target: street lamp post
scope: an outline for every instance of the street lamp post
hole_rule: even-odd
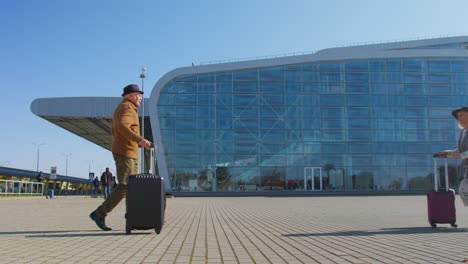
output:
[[[144,97],[144,93],[142,96],[142,120],[141,135],[144,139],[145,137],[145,118]],[[141,166],[141,172],[144,173],[145,173],[145,160],[146,162],[145,155],[145,150],[146,149],[142,148],[141,157],[142,157]],[[140,76],[141,80],[141,87],[143,93],[144,91],[144,78],[146,77],[144,73],[146,71],[145,67],[142,67]]]
[[[45,145],[45,143],[39,143],[41,144],[32,143],[37,147],[37,151],[36,166],[36,172],[40,171],[39,170],[39,166],[40,150],[40,146]]]
[[[66,169],[65,176],[68,176],[68,160],[69,156],[73,155],[70,153],[66,153],[68,154],[63,154],[66,158]]]

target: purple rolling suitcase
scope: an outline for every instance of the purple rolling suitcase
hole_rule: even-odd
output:
[[[439,176],[437,164],[437,160],[438,159],[434,158],[434,167],[435,189],[430,191],[427,193],[428,213],[428,221],[432,227],[437,227],[437,224],[449,224],[453,227],[457,227],[456,222],[455,196],[455,192],[453,189],[449,189],[448,172],[448,168],[447,159],[444,159],[445,169],[445,177],[446,187],[442,190],[438,188],[438,182]]]
[[[142,173],[135,175],[129,177],[127,187],[126,208],[126,212],[125,216],[126,220],[126,233],[130,234],[133,229],[142,230],[155,229],[156,234],[159,234],[164,224],[164,219],[166,203],[166,198],[164,180],[159,176],[152,174],[154,170],[154,147],[152,147],[150,151],[150,173]]]

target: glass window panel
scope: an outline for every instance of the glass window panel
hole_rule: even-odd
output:
[[[216,106],[216,116],[217,118],[222,117],[232,117],[232,107],[227,107],[229,106],[220,105],[222,106]]]
[[[345,101],[345,97],[344,96],[334,95],[322,95],[320,98],[320,104],[324,106],[339,106],[344,105]]]
[[[177,82],[197,82],[197,75],[186,75],[188,76],[183,76],[176,79]]]
[[[197,123],[196,119],[175,119],[175,123],[176,129],[191,129],[195,130],[197,127]]]
[[[284,129],[284,121],[282,121],[278,119],[260,118],[260,129]],[[288,119],[286,119],[286,121],[291,121]]]
[[[195,94],[178,94],[175,98],[175,104],[180,105],[195,105],[197,102],[197,95]]]
[[[302,66],[302,70],[305,71],[318,71],[319,67],[319,64],[303,64]]]
[[[447,133],[447,130],[445,129],[442,131],[431,131],[429,135],[429,139],[434,142],[435,141],[447,141],[452,140],[457,137],[451,134],[452,133]],[[454,149],[455,147],[453,144],[448,147],[446,146],[445,148],[439,148],[438,150],[430,152],[433,153],[441,151],[439,150],[442,149]]]
[[[262,106],[260,109],[260,115],[262,118],[265,117],[278,117],[282,115],[283,112],[284,114],[284,108],[276,109],[270,108],[272,107]],[[245,115],[246,114],[245,111],[241,114]],[[249,116],[251,116],[250,114]]]
[[[288,65],[284,65],[285,72],[286,71],[301,71],[302,69],[302,65],[300,64],[290,64]]]
[[[405,113],[405,118],[427,118],[426,112],[425,108],[420,107],[407,107]]]
[[[370,166],[374,165],[372,163],[373,157],[370,155],[351,155],[350,158],[350,165],[355,166]]]
[[[285,71],[285,80],[286,82],[290,82],[294,83],[295,82],[301,82],[302,80],[302,72],[300,71]]]
[[[428,117],[431,118],[446,118],[451,120],[453,118],[451,114],[452,108],[444,107],[436,107],[432,108],[428,108]]]
[[[286,146],[285,144],[277,143],[260,143],[260,154],[275,154],[285,152]]]
[[[346,82],[352,82],[365,83],[369,82],[369,73],[367,72],[346,72]]]
[[[250,155],[248,156],[244,156],[243,158],[249,157],[248,158],[256,157],[251,154],[257,154],[259,153],[259,149],[258,144],[257,144],[250,142],[235,142],[237,143],[233,146],[233,150],[236,155],[236,156],[241,155]]]
[[[320,62],[319,67],[320,72],[337,72],[341,71],[341,65],[338,63],[321,63]]]
[[[369,81],[372,83],[384,83],[386,74],[382,72],[370,72],[369,75]]]
[[[404,105],[404,101],[405,97],[400,95],[388,95],[388,97],[387,97],[389,105],[395,107],[402,106]]]
[[[302,117],[303,115],[303,109],[299,106],[297,107],[293,106],[289,106],[285,109],[285,113],[286,117],[293,118]]]
[[[258,105],[258,99],[257,95],[234,95],[233,98],[233,104],[236,105],[245,105],[243,106],[252,105]]]
[[[428,136],[427,131],[409,130],[407,130],[405,135],[406,141],[418,141],[418,142],[422,141],[426,141],[428,140]]]
[[[337,153],[341,154],[342,153],[346,153],[346,144],[342,143],[323,143],[322,146],[322,153]]]
[[[423,121],[425,120],[417,119],[406,119],[405,121],[404,119],[405,125],[405,129],[417,129],[424,130],[428,129],[427,126],[427,122]],[[433,121],[429,122],[432,123]]]
[[[258,90],[257,83],[239,82],[234,82],[233,85],[233,93],[252,93],[257,94],[258,92]]]
[[[402,77],[401,72],[387,72],[385,75],[386,82],[389,83],[400,83],[402,81]]]
[[[301,94],[302,90],[302,86],[301,83],[286,83],[285,88],[285,92],[291,94]]]
[[[351,106],[356,106],[369,105],[370,103],[370,97],[366,95],[351,95],[353,96],[348,96],[346,99],[346,105]]]
[[[302,95],[286,95],[285,98],[285,104],[288,106],[300,106],[302,105],[302,101],[303,97]]]
[[[317,154],[321,153],[321,143],[308,143],[306,142],[303,144],[304,148],[304,154]]]
[[[468,82],[468,74],[466,73],[452,73],[451,78],[452,83],[464,83]]]
[[[221,94],[225,93],[230,94],[233,92],[233,84],[231,83],[218,82],[216,85],[216,91],[218,95]]]
[[[390,60],[386,60],[386,70],[387,72],[396,71],[401,71],[401,60],[399,59],[388,59]]]
[[[197,84],[195,81],[194,83],[190,82],[176,82],[171,86],[164,90],[166,91],[164,92],[171,93],[175,93],[188,94],[186,93],[192,94],[196,94],[197,92]]]
[[[319,73],[316,71],[307,71],[305,69],[302,73],[302,81],[305,82],[315,82],[319,81]]]
[[[407,96],[405,99],[405,105],[408,106],[426,106],[426,96]]]
[[[345,155],[322,155],[322,163],[323,165],[327,164],[331,164],[332,165],[336,168],[337,167],[341,167],[345,166]]]
[[[249,106],[243,107],[245,106],[239,106],[237,107],[233,107],[233,111],[235,116],[244,117],[250,117],[254,118],[258,117],[259,113],[257,112],[259,111],[258,106]],[[274,116],[274,112],[270,111],[270,116]]]
[[[286,119],[284,122],[287,129],[297,130],[301,130],[302,128],[302,121],[299,119]]]
[[[385,61],[381,60],[370,60],[369,63],[369,71],[374,72],[379,72],[385,71]]]
[[[345,70],[348,71],[369,71],[369,64],[367,60],[362,60],[364,61],[356,61],[346,62],[345,65]]]
[[[303,130],[302,133],[303,139],[307,141],[320,141],[321,139],[321,134],[320,130]]]
[[[425,74],[423,73],[406,73],[405,71],[404,76],[404,82],[407,83],[421,83],[425,82]]]
[[[215,76],[217,82],[232,82],[232,72],[223,72],[221,73],[217,73]]]
[[[468,85],[464,84],[454,84],[453,86],[452,84],[453,90],[453,94],[462,95],[468,95]]]
[[[198,106],[198,116],[201,117],[214,117],[215,115],[215,108],[210,106]]]
[[[190,154],[199,153],[197,152],[198,148],[198,144],[193,142],[177,142],[173,143],[173,153],[178,154]]]
[[[298,130],[291,130],[289,129],[285,131],[286,133],[286,137],[285,139],[289,141],[302,141],[303,138],[302,131]]]
[[[428,63],[428,72],[432,73],[433,72],[450,72],[450,62],[451,61],[443,59],[445,60],[428,60],[427,65]]]
[[[258,76],[258,71],[255,69],[253,69],[242,71],[237,71],[233,72],[233,81],[236,82],[244,82],[255,81],[256,83]]]
[[[303,83],[303,92],[306,93],[317,93],[317,95],[320,91],[320,83]]]
[[[304,166],[304,163],[303,156],[301,155],[287,154],[286,157],[287,166]],[[288,172],[287,178],[289,179],[291,178],[289,173]]]
[[[215,131],[213,130],[209,130],[199,129],[198,132],[198,139],[201,140],[215,140]],[[213,142],[210,142],[206,144],[210,144]],[[202,151],[201,153],[203,153]]]
[[[321,156],[319,155],[306,155],[308,156],[304,156],[304,165],[307,166],[321,166]],[[304,171],[302,167],[302,174],[303,172]],[[303,175],[302,178],[303,180]]]
[[[354,118],[350,119],[348,119],[348,129],[370,129],[371,127],[371,123],[372,123],[370,119]]]
[[[452,128],[456,126],[454,124],[457,122],[453,121],[456,119],[450,120],[452,119],[441,119],[439,120],[435,119],[431,119],[429,123],[429,129],[434,130],[447,130],[448,128]]]
[[[283,83],[284,81],[284,67],[280,66],[281,67],[263,68],[259,69],[259,76],[260,82],[279,82]]]
[[[371,153],[372,151],[372,143],[364,141],[365,142],[349,142],[347,143],[348,147],[348,153]]]
[[[407,143],[399,142],[374,142],[373,145],[373,152],[376,153],[405,153],[406,149],[405,144]]]
[[[321,119],[315,118],[304,118],[303,121],[303,129],[309,130],[318,129],[321,127],[320,120]],[[293,129],[293,127],[289,127],[292,129]]]
[[[285,135],[283,130],[271,130],[267,131],[263,130],[260,130],[260,138],[265,141],[284,141],[285,139]]]
[[[380,115],[381,119],[373,119],[373,128],[376,129],[403,129],[404,127],[404,122],[402,119],[398,119],[386,118]]]
[[[425,84],[405,84],[404,87],[405,94],[422,95],[426,94],[426,91]]]
[[[214,105],[215,103],[215,95],[211,94],[199,94],[198,97],[198,104],[201,105]],[[195,94],[193,97],[196,98]]]
[[[197,107],[195,106],[179,106],[177,107],[176,108],[176,115],[179,117],[187,117],[196,116],[197,112]]]
[[[284,85],[282,84],[277,84],[270,83],[266,84],[260,84],[259,87],[261,93],[284,93]]]
[[[233,102],[233,97],[232,95],[218,94],[214,96],[216,96],[216,104],[218,105],[231,106]]]
[[[423,59],[404,59],[403,62],[403,70],[409,72],[425,72],[425,60]]]
[[[321,128],[324,129],[343,129],[345,125],[343,119],[323,119],[325,120],[321,120]]]
[[[407,143],[406,144],[406,153],[418,153],[425,154],[430,153],[430,149],[428,144],[427,143],[409,142]],[[411,164],[410,162],[409,164]]]
[[[390,93],[388,91],[387,84],[370,84],[370,89],[372,94],[386,94]],[[376,98],[380,98],[382,96],[376,96]]]
[[[158,107],[159,113],[159,117],[172,117],[176,116],[176,112],[174,107]]]
[[[302,154],[303,152],[303,146],[302,142],[286,142],[286,153],[289,154]]]
[[[215,92],[215,84],[213,83],[200,83],[199,81],[198,86],[198,93],[210,93],[210,94]]]
[[[216,123],[214,119],[210,118],[198,118],[198,128],[201,129],[215,129],[215,125]]]
[[[229,156],[229,160],[232,160],[232,156],[230,156],[230,154],[233,154],[234,152],[234,148],[235,144],[234,143],[231,138],[231,140],[223,140],[222,142],[218,142],[218,144],[216,144],[216,152],[219,154],[229,155],[230,157]],[[230,133],[231,135],[234,133]]]
[[[404,108],[396,107],[373,107],[372,110],[373,115],[382,118],[388,119],[392,119],[397,118],[395,119],[400,119],[404,117]],[[373,119],[376,120],[380,120],[378,119]]]
[[[175,155],[171,157],[173,162],[172,165],[177,168],[181,169],[185,167],[195,166],[199,166],[199,160],[197,155]]]
[[[341,72],[321,72],[320,77],[320,81],[323,82],[342,82],[343,80]],[[308,80],[303,80],[306,81]]]
[[[188,130],[176,130],[175,132],[175,136],[176,140],[187,141],[192,141],[196,140],[197,136],[197,132],[192,129]]]
[[[261,155],[260,158],[260,164],[263,166],[286,166],[286,160],[285,155]],[[283,175],[285,175],[284,172]]]
[[[432,83],[450,83],[451,79],[451,75],[449,73],[441,74],[442,73],[437,74],[429,73],[428,76],[428,81]]]
[[[322,118],[330,118],[328,117],[335,118],[342,118],[345,116],[344,113],[344,107],[323,107],[321,108],[320,109],[320,113]]]
[[[221,118],[217,118],[216,121],[216,128],[219,129],[232,129],[232,125],[233,121],[232,119]]]
[[[366,129],[365,130],[361,129],[351,129],[347,131],[348,135],[348,140],[355,141],[366,141],[364,140],[371,141],[372,139],[372,133],[370,130]]]
[[[159,98],[158,105],[174,105],[175,103],[175,99],[176,95],[172,94],[160,94]]]
[[[432,106],[438,106],[443,107],[451,104],[451,96],[432,96],[428,97],[428,106],[434,107]]]
[[[281,106],[285,104],[283,95],[261,95],[259,99],[260,99],[259,101],[260,105],[281,105]]]
[[[175,120],[171,118],[164,118],[160,117],[159,120],[160,125],[160,129],[175,129]]]
[[[341,130],[338,131],[334,130],[322,130],[322,135],[321,133],[322,140],[327,141],[344,141],[345,139],[345,131]]]
[[[321,93],[324,94],[344,94],[345,92],[345,88],[343,83],[332,83],[326,82],[328,83],[321,83]]]
[[[370,115],[370,111],[369,107],[348,107],[347,110],[347,116],[350,117],[369,117]]]
[[[453,59],[451,62],[451,71],[454,72],[463,72],[468,71],[468,68],[466,67],[465,60],[463,59]]]
[[[258,155],[254,154],[250,154],[252,155],[236,155],[233,157],[235,161],[234,162],[235,165],[238,166],[242,166],[241,171],[247,174],[251,174],[251,173],[250,169],[247,173],[248,166],[252,166],[259,165],[258,159],[259,159]]]

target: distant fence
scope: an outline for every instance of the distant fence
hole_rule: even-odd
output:
[[[44,186],[42,182],[23,181],[11,180],[6,180],[0,179],[0,195],[43,195],[44,190]]]

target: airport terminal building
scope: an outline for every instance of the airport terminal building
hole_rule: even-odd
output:
[[[154,86],[144,108],[145,135],[158,146],[156,158],[159,174],[166,179],[166,189],[175,192],[299,191],[418,191],[430,189],[433,183],[433,165],[432,154],[442,150],[455,148],[460,129],[451,115],[452,109],[468,105],[468,36],[462,36],[325,49],[311,54],[194,66],[179,68],[165,74]],[[41,98],[32,102],[31,109],[33,113],[69,131],[110,150],[112,114],[121,97]],[[452,186],[458,184],[458,161],[450,161],[450,169]]]

